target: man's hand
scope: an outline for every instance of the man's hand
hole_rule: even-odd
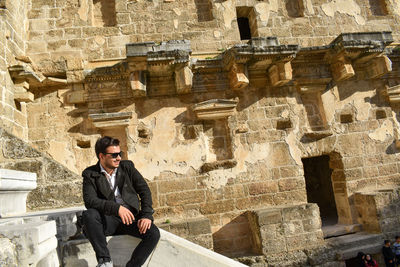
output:
[[[132,223],[135,219],[133,214],[132,214],[130,210],[121,205],[119,209],[118,214],[120,217],[123,223],[127,225],[132,224]]]
[[[148,229],[150,229],[151,225],[151,220],[146,218],[141,218],[143,219],[138,220],[138,226],[140,234],[145,234]]]

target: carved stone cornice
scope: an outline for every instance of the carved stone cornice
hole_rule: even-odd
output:
[[[177,41],[176,39],[171,41],[165,42],[158,44],[153,42],[135,43],[126,45],[127,53],[127,61],[129,68],[132,88],[135,96],[155,95],[182,94],[191,92],[193,74],[191,69],[190,60],[191,51],[190,42],[186,40]],[[171,83],[175,85],[175,90],[171,92]]]
[[[229,117],[233,114],[236,108],[238,101],[234,100],[222,99],[212,99],[193,105],[193,111],[196,115],[199,120],[215,120]]]
[[[89,118],[93,123],[96,128],[102,129],[119,127],[124,126],[128,126],[131,118],[132,118],[132,112],[119,112],[117,113],[105,113],[89,114]]]
[[[359,33],[345,33],[338,36],[329,46],[329,50],[326,55],[326,60],[331,63],[332,76],[336,81],[340,81],[348,79],[354,76],[358,72],[362,78],[377,78],[391,71],[391,67],[387,59],[382,54],[386,46],[394,41],[390,32],[361,32]]]
[[[265,76],[269,76],[270,84],[273,86],[281,86],[292,80],[292,69],[290,61],[294,59],[300,47],[296,45],[280,45],[276,37],[266,37],[268,38],[257,37],[250,40],[248,44],[236,45],[223,54],[223,62],[226,69],[229,73],[230,87],[235,90],[242,89],[246,87],[249,83],[248,74],[249,69],[265,70]]]
[[[86,83],[99,83],[108,81],[127,80],[129,77],[128,64],[125,62],[121,62],[112,66],[102,67],[97,68],[92,70],[89,70],[84,72],[85,80]]]
[[[28,102],[33,101],[33,95],[29,90],[33,88],[50,87],[54,87],[65,86],[67,83],[67,79],[58,78],[54,77],[46,77],[40,73],[35,72],[29,64],[22,64],[20,65],[13,65],[8,68],[10,75],[14,83],[17,88],[18,94],[16,100],[22,102]]]

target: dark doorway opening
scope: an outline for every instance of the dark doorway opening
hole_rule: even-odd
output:
[[[303,158],[302,160],[304,168],[304,174],[306,183],[307,197],[309,203],[315,203],[319,206],[322,226],[325,226],[337,224],[338,218],[332,183],[331,177],[332,171],[329,166],[330,157],[328,155],[318,156],[319,157]]]
[[[241,40],[250,40],[251,38],[251,31],[249,21],[250,20],[246,17],[238,17],[237,19],[240,35]]]

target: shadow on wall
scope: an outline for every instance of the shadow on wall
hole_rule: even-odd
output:
[[[258,246],[254,245],[253,236],[251,229],[247,214],[245,213],[244,213],[234,218],[233,219],[213,234],[214,250],[216,252],[229,257],[236,257],[254,255],[261,255],[261,252],[256,250]]]
[[[210,0],[195,0],[196,9],[197,9],[198,22],[202,22],[211,21],[214,19],[212,12],[212,4]]]

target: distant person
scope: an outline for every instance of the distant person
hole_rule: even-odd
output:
[[[379,267],[378,262],[377,264],[376,260],[374,260],[370,254],[366,254],[365,257],[365,267]]]
[[[97,140],[95,146],[95,150],[98,160],[97,164],[89,167],[84,170],[82,174],[83,178],[83,198],[87,210],[83,212],[82,217],[84,233],[92,245],[95,252],[98,263],[97,267],[112,267],[113,265],[109,251],[107,247],[106,236],[119,235],[129,235],[143,239],[134,250],[130,259],[126,265],[128,267],[139,267],[143,265],[154,249],[158,242],[160,237],[159,229],[153,223],[153,214],[151,193],[147,184],[142,176],[135,167],[132,161],[126,160],[121,160],[122,152],[119,145],[119,140],[106,136]]]
[[[395,262],[397,267],[398,266],[400,265],[400,236],[396,236],[395,239],[395,241],[393,245],[393,251],[395,255],[396,259]]]
[[[358,252],[357,257],[357,267],[365,267],[365,254],[362,252]]]
[[[382,249],[382,254],[383,254],[386,267],[395,267],[395,255],[392,250],[390,240],[385,240],[384,243],[384,245]]]

